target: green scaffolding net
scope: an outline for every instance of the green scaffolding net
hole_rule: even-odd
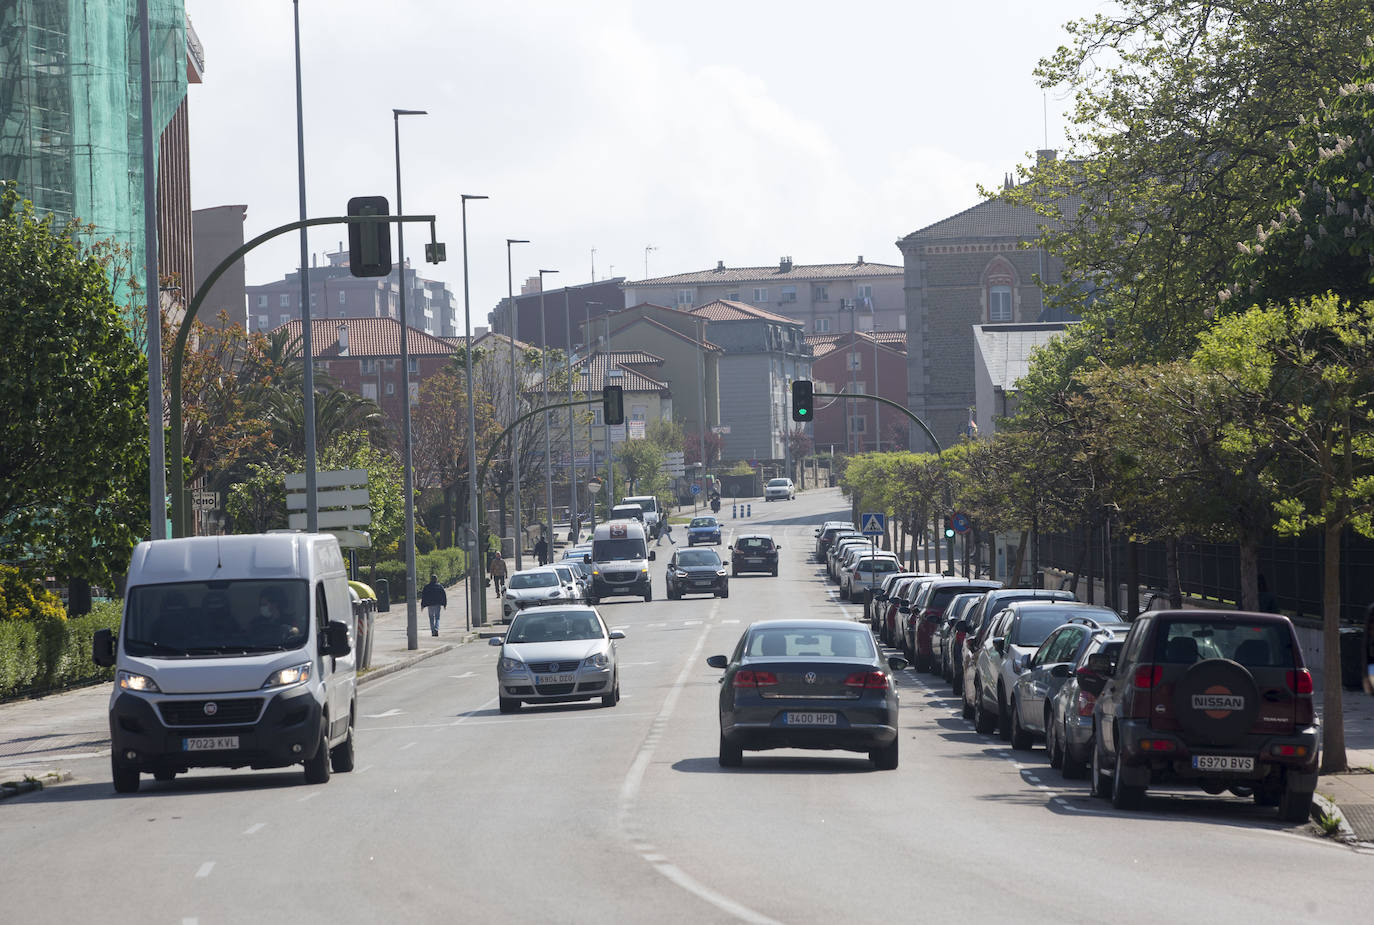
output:
[[[17,180],[22,195],[34,202],[37,211],[90,226],[89,243],[111,239],[130,253],[129,270],[141,280],[144,266],[144,219],[140,52],[138,0],[0,0],[0,178]],[[187,93],[187,52],[184,0],[147,0],[151,30],[150,51],[155,137],[165,129]],[[127,305],[131,296],[121,279],[116,298]]]

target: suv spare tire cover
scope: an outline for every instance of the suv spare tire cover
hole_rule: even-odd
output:
[[[1176,718],[1192,744],[1206,744],[1224,746],[1239,743],[1254,725],[1259,709],[1259,696],[1253,676],[1245,667],[1234,661],[1223,659],[1212,659],[1197,663],[1189,668],[1175,686],[1174,705]]]

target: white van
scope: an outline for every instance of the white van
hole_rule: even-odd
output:
[[[656,496],[630,496],[621,499],[620,505],[637,504],[642,508],[643,514],[642,518],[649,538],[654,539],[660,531],[661,510]]]
[[[273,534],[182,538],[140,543],[135,549],[128,576],[123,617],[118,637],[107,630],[97,632],[93,642],[95,663],[118,669],[109,705],[114,788],[119,793],[137,792],[142,772],[166,782],[193,767],[270,768],[303,764],[307,783],[324,783],[332,773],[353,770],[356,709],[356,666],[350,643],[355,627],[343,559],[335,536],[281,531]]]
[[[592,582],[588,603],[595,605],[603,598],[615,596],[642,596],[645,602],[652,601],[652,587],[648,565],[655,557],[654,550],[649,550],[643,525],[634,520],[613,520],[596,526],[593,535],[591,552],[588,558],[592,573]]]

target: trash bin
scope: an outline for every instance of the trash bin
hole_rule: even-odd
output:
[[[1344,688],[1350,690],[1361,690],[1363,686],[1363,677],[1366,670],[1365,630],[1357,626],[1344,626],[1339,629],[1340,645],[1341,683]]]
[[[375,579],[374,586],[377,596],[377,610],[380,612],[389,612],[390,606],[389,580],[383,578]]]

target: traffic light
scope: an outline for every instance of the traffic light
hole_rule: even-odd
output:
[[[623,402],[623,386],[605,385],[602,392],[603,404],[603,417],[605,425],[619,425],[624,423]]]
[[[813,404],[814,400],[813,391],[813,384],[811,380],[800,379],[792,381],[792,420],[800,422],[808,422],[812,420],[814,411]]]
[[[390,229],[390,222],[370,222],[366,223],[348,223],[349,247],[349,266],[351,275],[355,277],[379,277],[389,275],[392,269]],[[347,216],[389,215],[389,205],[384,196],[363,196],[350,198],[347,207]]]
[[[944,519],[944,529],[943,527],[944,536],[948,539],[952,539],[956,535],[956,531],[954,527],[952,516],[946,516]]]

